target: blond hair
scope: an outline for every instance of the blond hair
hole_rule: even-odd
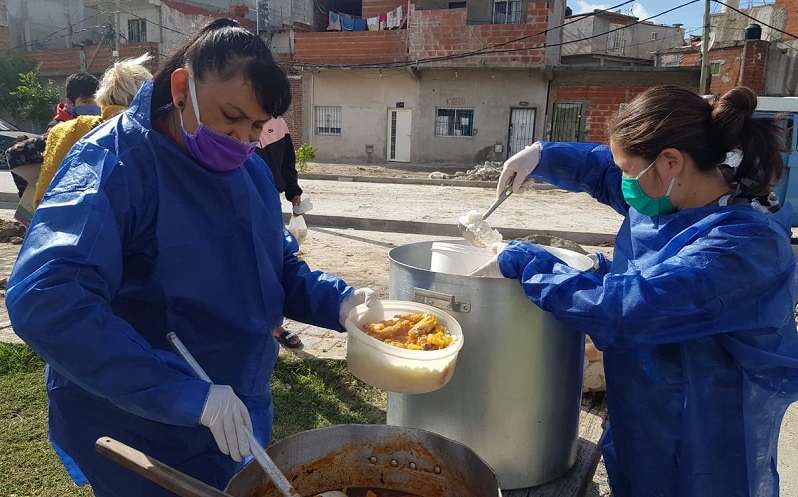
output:
[[[105,71],[101,79],[96,95],[96,103],[102,107],[112,105],[129,106],[134,96],[145,81],[152,79],[152,75],[148,69],[142,65],[152,58],[148,52],[133,59],[126,59],[115,63]]]

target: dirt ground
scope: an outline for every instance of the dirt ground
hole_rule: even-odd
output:
[[[300,179],[300,184],[305,191],[305,197],[313,199],[315,214],[452,223],[469,209],[487,209],[495,196],[490,189],[478,188],[363,183],[339,181],[313,181]],[[321,228],[310,225],[308,238],[301,248],[301,256],[315,269],[321,269],[340,276],[352,285],[373,287],[381,297],[388,297],[388,252],[394,247],[420,241],[443,240],[447,237],[351,230],[345,227]],[[584,194],[572,194],[558,190],[545,190],[515,196],[502,205],[491,218],[493,226],[602,233],[609,234],[616,232],[622,219],[610,209],[599,205]],[[798,404],[793,404],[783,425],[779,448],[779,470],[782,476],[782,497],[798,497]],[[308,172],[344,176],[357,175],[412,178],[428,178],[432,168],[411,165],[398,167],[310,163]],[[594,487],[589,488],[588,497],[608,496],[608,487],[600,465]],[[14,242],[19,233],[0,221],[0,242]],[[609,247],[583,246],[586,252],[611,251]],[[0,307],[0,326],[8,321],[5,306]],[[11,221],[12,211],[1,211],[0,220]],[[11,268],[11,262],[3,266],[0,278],[7,277]],[[20,246],[3,243],[11,255]],[[283,200],[283,210],[288,213],[289,205]]]

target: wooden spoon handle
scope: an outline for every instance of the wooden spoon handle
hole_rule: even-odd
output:
[[[95,443],[95,449],[101,454],[159,485],[183,497],[231,497],[230,495],[167,465],[123,443],[109,437],[101,437]]]

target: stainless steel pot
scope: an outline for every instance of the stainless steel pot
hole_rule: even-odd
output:
[[[433,431],[471,447],[494,468],[503,489],[524,488],[544,483],[563,475],[575,463],[584,351],[584,335],[566,328],[526,299],[517,281],[500,278],[490,279],[430,272],[432,241],[401,246],[390,251],[389,294],[391,299],[417,301],[445,309],[453,315],[462,326],[464,342],[452,380],[443,389],[422,395],[388,394],[387,424]]]
[[[361,487],[398,490],[426,497],[502,497],[497,478],[489,466],[468,447],[436,434],[417,429],[380,425],[350,425],[333,426],[302,432],[288,437],[272,445],[267,452],[302,496],[314,495],[320,492],[348,487]],[[279,493],[259,466],[251,461],[232,478],[225,491],[233,497],[278,497]]]

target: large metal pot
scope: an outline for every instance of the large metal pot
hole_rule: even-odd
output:
[[[420,428],[440,434],[471,447],[494,468],[503,489],[524,488],[544,483],[563,475],[575,463],[584,350],[584,335],[564,327],[526,299],[517,281],[500,278],[476,278],[430,271],[432,241],[399,246],[390,251],[389,294],[391,299],[417,301],[445,309],[453,315],[462,326],[464,342],[453,377],[447,386],[437,391],[420,395],[388,394],[387,422],[391,425]]]
[[[346,487],[399,490],[425,497],[502,497],[497,478],[489,466],[469,448],[439,435],[421,430],[381,425],[350,425],[333,426],[302,432],[288,437],[272,445],[267,452],[301,495],[305,496]],[[232,478],[225,491],[234,497],[280,497],[279,493],[260,467],[253,460]]]

